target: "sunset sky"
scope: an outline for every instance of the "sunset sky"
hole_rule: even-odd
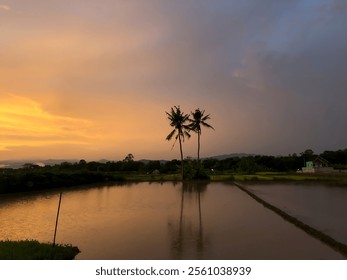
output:
[[[273,155],[285,155],[311,149],[317,152],[347,148],[347,0],[293,0],[289,1],[267,0],[145,0],[0,0],[0,160],[15,159],[52,159],[121,160],[130,152],[136,159],[179,159],[178,145],[172,149],[173,142],[164,140],[171,130],[165,111],[178,104],[184,112],[189,113],[197,108],[203,109],[212,116],[210,122],[216,130],[202,130],[201,157],[240,152]],[[193,137],[184,143],[184,155],[195,157],[197,137]]]

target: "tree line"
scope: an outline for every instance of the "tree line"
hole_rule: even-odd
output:
[[[211,169],[218,171],[231,171],[236,173],[239,172],[249,174],[260,172],[295,172],[302,169],[308,161],[314,161],[318,156],[328,161],[330,166],[336,169],[347,169],[347,149],[334,151],[325,151],[321,153],[314,153],[312,149],[308,149],[298,154],[294,153],[287,156],[256,155],[252,155],[241,157],[232,157],[221,160],[219,160],[212,158],[203,160],[203,164],[204,168]]]
[[[294,172],[303,167],[307,161],[311,161],[320,156],[329,162],[332,167],[339,169],[347,169],[347,149],[334,151],[325,151],[319,154],[314,153],[310,148],[301,153],[297,154],[296,153],[285,156],[259,155],[252,155],[236,157],[231,157],[223,159],[211,158],[198,159],[188,158],[183,159],[187,172],[199,163],[201,167],[207,171],[221,172],[226,171],[248,173],[252,173],[265,171],[282,172]],[[4,168],[0,169],[0,177],[6,174],[23,173],[43,173],[47,172],[56,173],[90,172],[101,173],[125,173],[130,172],[147,174],[151,174],[157,172],[164,174],[173,174],[181,171],[181,160],[176,159],[165,161],[153,160],[137,161],[133,154],[129,153],[123,160],[102,162],[92,161],[88,162],[83,159],[77,162],[63,162],[59,164],[43,166],[39,166],[31,163],[24,164],[22,168],[16,169]]]
[[[168,161],[161,161],[157,160],[147,161],[136,161],[132,154],[128,154],[123,160],[102,162],[80,160],[79,162],[63,162],[59,164],[43,166],[36,165],[31,163],[24,164],[22,168],[17,169],[5,168],[0,169],[0,193],[27,191],[58,187],[66,187],[94,183],[117,181],[125,181],[127,174],[143,174],[156,175],[160,179],[161,175],[181,173],[182,161],[176,159]],[[209,174],[216,174],[226,172],[249,174],[253,174],[257,172],[295,172],[303,167],[307,161],[311,161],[320,156],[329,161],[330,165],[337,169],[347,169],[347,149],[334,151],[325,151],[319,154],[315,154],[311,149],[309,149],[299,154],[293,154],[285,156],[252,155],[240,157],[230,157],[225,159],[219,160],[215,158],[195,159],[187,158],[183,159],[186,179],[196,179],[196,170],[200,167],[200,180],[204,173],[207,179]]]

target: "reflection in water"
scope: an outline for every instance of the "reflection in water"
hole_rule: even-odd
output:
[[[345,244],[347,244],[347,225],[346,221],[347,217],[347,190],[346,186],[340,186],[336,184],[331,184],[320,182],[311,183],[307,182],[304,183],[300,182],[295,183],[291,182],[277,184],[279,183],[264,184],[258,183],[252,184],[248,184],[248,188],[261,198],[274,205],[284,210],[291,215]]]
[[[189,251],[191,250],[196,252],[196,259],[204,259],[204,250],[207,241],[204,237],[203,230],[201,202],[201,194],[206,191],[208,183],[200,182],[183,182],[181,187],[180,210],[179,220],[176,228],[170,228],[172,237],[171,247],[171,251],[174,259],[182,259],[186,250]],[[189,208],[193,208],[197,207],[198,217],[198,225],[194,227],[196,223],[196,218]],[[195,245],[195,250],[192,248],[185,248],[194,245]],[[184,214],[185,208],[187,208],[186,215]],[[185,203],[189,205],[190,207],[186,207],[185,207]],[[185,195],[187,198],[185,201]],[[173,226],[170,223],[169,226]]]
[[[57,243],[65,244],[69,243],[79,247],[81,252],[76,259],[98,260],[185,259],[342,259],[341,255],[314,239],[262,206],[236,187],[227,183],[213,182],[208,184],[194,183],[152,183],[142,182],[116,185],[64,190],[63,200],[59,220]],[[52,242],[57,209],[58,191],[50,191],[30,194],[0,195],[0,240],[36,239],[42,242]]]

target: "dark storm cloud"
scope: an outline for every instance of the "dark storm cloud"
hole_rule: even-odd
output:
[[[347,120],[346,106],[347,72],[347,37],[343,35],[347,28],[346,5],[341,1],[246,1],[228,1],[228,2],[190,7],[184,12],[184,16],[178,20],[173,14],[169,40],[173,47],[165,50],[167,58],[171,54],[175,60],[167,64],[172,66],[160,81],[166,81],[164,77],[180,81],[182,85],[177,85],[170,88],[189,96],[204,99],[212,103],[216,100],[214,110],[225,114],[220,118],[226,121],[222,126],[225,133],[225,149],[231,144],[235,134],[241,133],[242,144],[236,143],[239,147],[256,152],[275,153],[298,152],[309,147],[318,150],[344,148],[347,138],[343,128]],[[248,129],[242,131],[231,117],[238,118]],[[246,116],[231,115],[229,111],[242,110]],[[228,120],[232,125],[226,125]]]
[[[346,103],[346,78],[346,40],[342,33],[346,28],[346,11],[342,1],[250,1],[200,2],[189,2],[182,7],[180,1],[176,2],[168,9],[158,8],[166,15],[167,33],[162,35],[158,50],[149,57],[152,61],[158,59],[163,62],[162,71],[156,72],[151,81],[155,86],[162,85],[168,89],[167,94],[173,93],[192,101],[198,98],[215,105],[212,109],[225,114],[219,116],[223,123],[225,149],[233,145],[232,141],[236,134],[241,133],[242,137],[236,145],[236,149],[244,149],[256,152],[281,153],[299,151],[308,147],[318,150],[343,147],[346,139],[342,129],[347,116],[344,110]],[[239,119],[248,129],[240,129],[232,118]],[[243,111],[244,116],[232,115],[230,111]]]
[[[336,2],[331,2],[329,6],[327,3],[320,3],[307,10],[300,10],[301,14],[292,17],[297,19],[291,25],[292,31],[288,45],[276,51],[264,49],[255,56],[259,70],[266,83],[274,86],[280,94],[284,94],[283,98],[284,102],[279,101],[273,105],[277,107],[273,112],[273,122],[279,133],[282,129],[290,132],[291,136],[287,139],[283,139],[283,143],[289,142],[294,143],[298,147],[310,146],[317,150],[342,148],[346,146],[347,134],[343,129],[347,120],[347,114],[345,109],[347,104],[347,97],[346,93],[347,85],[346,75],[347,71],[347,39],[343,32],[347,29],[346,6]]]

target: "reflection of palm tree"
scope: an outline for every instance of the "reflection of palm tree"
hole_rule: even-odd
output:
[[[184,242],[188,239],[186,235],[187,233],[187,228],[185,228],[184,217],[184,212],[185,194],[196,194],[198,203],[199,222],[198,231],[194,239],[196,242],[196,251],[199,259],[203,258],[203,255],[205,247],[206,240],[204,239],[203,230],[202,218],[201,203],[201,193],[207,189],[207,183],[198,183],[182,183],[181,198],[180,216],[177,231],[175,231],[175,235],[173,239],[171,249],[174,254],[174,258],[181,259],[184,252]]]
[[[199,232],[197,242],[197,251],[199,254],[199,255],[203,253],[204,249],[204,242],[203,233],[202,220],[201,205],[201,201],[200,196],[201,192],[199,190],[198,192],[198,200],[199,218]]]
[[[189,125],[185,124],[189,119],[189,115],[185,114],[181,111],[179,106],[174,106],[174,108],[171,108],[171,112],[170,113],[166,112],[167,116],[170,121],[170,125],[174,128],[166,138],[167,141],[171,140],[174,135],[177,134],[175,138],[175,142],[179,140],[180,149],[181,161],[181,171],[182,181],[184,175],[183,158],[182,141],[184,141],[184,137],[186,136],[186,137],[190,138],[189,129],[190,131]]]

